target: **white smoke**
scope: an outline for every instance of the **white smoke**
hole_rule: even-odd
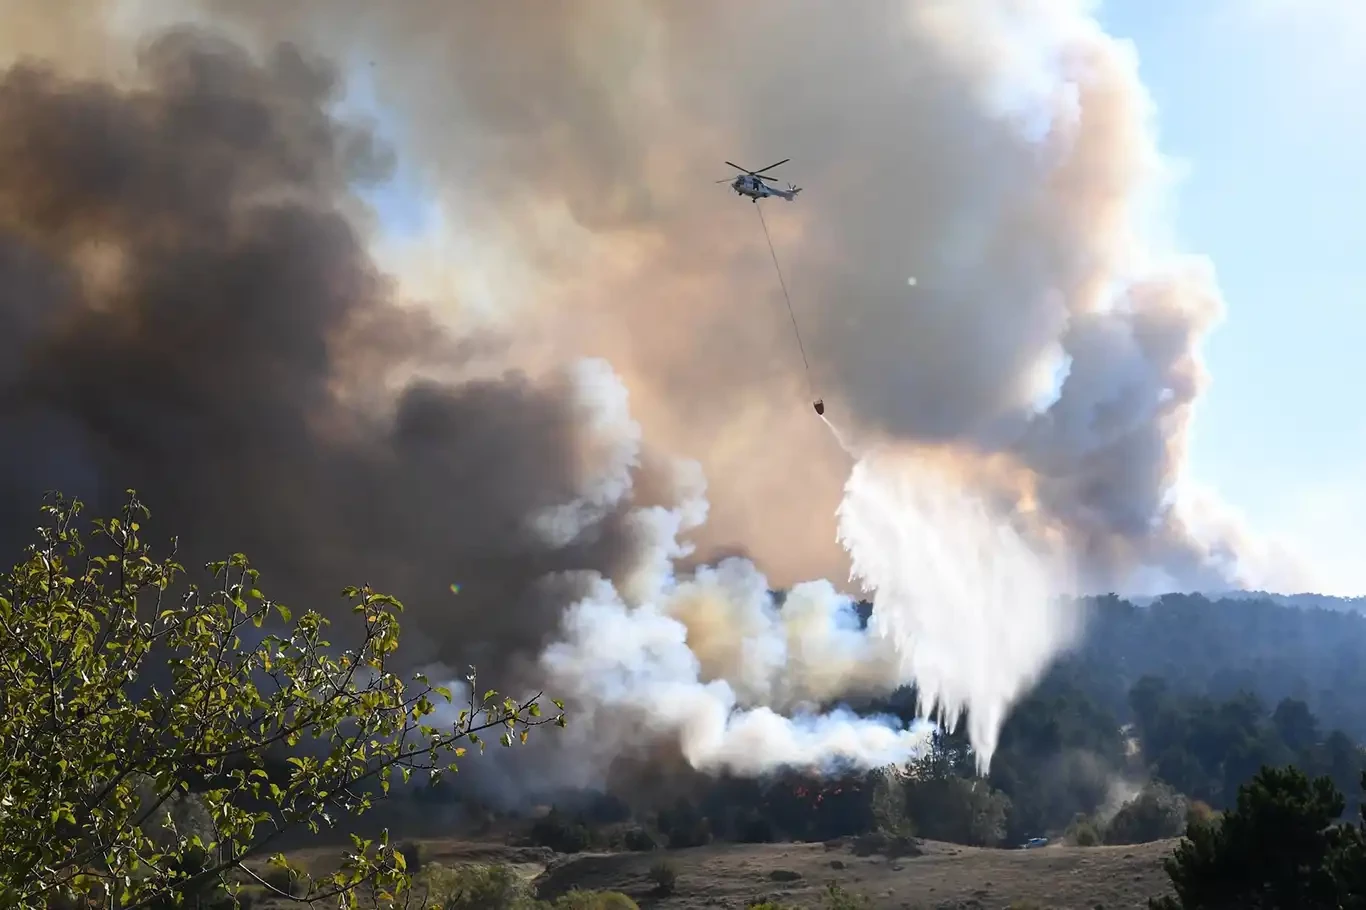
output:
[[[831,769],[843,763],[864,769],[906,761],[926,742],[923,728],[901,729],[894,720],[858,717],[846,709],[822,714],[799,710],[785,716],[763,703],[746,708],[737,690],[745,687],[723,678],[707,678],[701,656],[690,646],[687,625],[668,614],[669,602],[628,605],[605,579],[594,593],[571,608],[564,620],[565,639],[547,649],[542,660],[555,686],[574,702],[591,704],[595,712],[627,713],[643,744],[662,736],[676,737],[683,756],[697,769],[755,775],[787,766]],[[785,643],[767,631],[736,629],[742,648],[778,656]]]
[[[907,684],[918,686],[925,715],[937,704],[952,721],[965,710],[980,772],[988,768],[1007,710],[1077,632],[1076,616],[1059,600],[1058,576],[1015,529],[945,475],[883,453],[857,462],[839,510],[839,539],[849,552],[856,577],[875,597],[871,621],[862,628],[852,599],[825,579],[795,585],[779,603],[765,575],[749,560],[734,557],[684,574],[675,563],[692,552],[684,537],[706,519],[705,490],[696,465],[680,465],[676,507],[653,506],[632,513],[645,544],[637,564],[619,583],[598,575],[562,620],[562,637],[541,656],[549,686],[587,716],[593,738],[616,737],[609,751],[646,746],[669,736],[695,769],[753,775],[792,766],[830,770],[840,767],[870,768],[908,761],[925,745],[933,724],[925,720],[905,729],[895,718],[858,716],[849,709],[820,710],[843,699],[889,693]],[[600,363],[580,387],[586,409],[596,402],[606,416],[588,423],[621,431],[629,449],[640,435],[626,415],[626,391]],[[623,489],[618,470],[630,460],[608,458],[598,463],[610,483],[587,479],[589,506],[604,489]],[[583,514],[584,503],[572,503],[563,514]]]
[[[535,514],[531,524],[541,538],[552,545],[567,546],[629,498],[633,488],[633,473],[640,463],[642,436],[640,425],[631,418],[626,390],[605,360],[592,358],[578,361],[569,374],[576,391],[576,416],[582,429],[583,457],[590,480],[584,493],[575,501]]]

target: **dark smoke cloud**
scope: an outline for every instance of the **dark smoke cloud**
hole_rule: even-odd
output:
[[[586,518],[592,533],[552,545],[529,524],[530,517],[579,499],[583,483],[578,388],[567,374],[539,381],[517,373],[457,382],[410,378],[413,370],[438,365],[448,372],[479,352],[477,343],[449,340],[421,311],[403,307],[343,210],[356,183],[385,177],[393,157],[368,134],[327,114],[340,89],[336,68],[286,43],[260,61],[224,38],[182,28],[148,43],[139,56],[139,78],[128,86],[70,80],[38,63],[19,63],[0,76],[0,378],[0,507],[0,542],[11,555],[27,540],[45,489],[83,496],[100,512],[113,508],[130,485],[145,494],[158,530],[184,535],[189,563],[244,550],[256,560],[275,594],[327,608],[344,584],[368,582],[410,602],[410,648],[458,668],[473,657],[529,655],[553,629],[563,600],[537,579],[572,568],[613,572],[630,559],[630,538],[612,501]]]

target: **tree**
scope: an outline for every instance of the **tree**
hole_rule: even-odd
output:
[[[684,848],[702,846],[710,842],[712,835],[710,823],[687,797],[679,797],[672,808],[663,810],[659,813],[658,827],[671,848]]]
[[[1344,806],[1343,796],[1326,776],[1312,780],[1296,768],[1265,768],[1239,790],[1235,806],[1217,822],[1193,822],[1165,867],[1176,895],[1149,902],[1155,910],[1270,910],[1284,908],[1335,910],[1344,906],[1359,906],[1363,893],[1353,892],[1339,869],[1353,867],[1351,850],[1360,858],[1360,830],[1336,824]]]
[[[903,784],[908,815],[916,833],[926,838],[976,846],[995,846],[1004,837],[1010,800],[1005,794],[992,788],[987,780],[975,777],[963,777],[952,763],[942,761],[932,752],[911,765],[909,775]]]
[[[212,890],[234,894],[244,877],[288,898],[243,863],[266,853],[285,831],[300,826],[316,831],[387,796],[395,772],[405,781],[417,770],[434,782],[488,731],[498,731],[504,747],[526,740],[531,727],[565,716],[541,717],[540,695],[521,702],[477,691],[474,673],[469,674],[470,698],[437,722],[437,703],[452,701],[452,693],[417,676],[406,684],[394,671],[401,602],[363,587],[345,590],[361,632],[359,646],[336,653],[325,636],[329,622],[314,610],[298,617],[257,590],[258,574],[241,554],[211,566],[213,585],[180,587],[181,565],[154,556],[140,534],[147,512],[131,490],[118,518],[92,521],[93,534],[77,528],[81,503],[56,497],[46,503],[37,541],[0,587],[0,747],[0,905],[31,908],[87,898],[118,908],[151,907]],[[358,839],[340,871],[305,883],[303,898],[353,907],[362,888],[384,904],[411,884],[404,859],[384,834],[376,842]],[[284,752],[288,771],[271,774],[267,759]]]
[[[1186,824],[1189,808],[1188,801],[1170,787],[1159,782],[1144,788],[1136,798],[1122,806],[1105,828],[1104,839],[1107,844],[1118,845],[1146,843],[1177,836]]]
[[[1281,739],[1288,748],[1298,753],[1304,752],[1317,744],[1320,740],[1318,721],[1304,701],[1298,699],[1284,698],[1277,706],[1272,715],[1272,721]]]
[[[1338,848],[1328,861],[1329,871],[1337,884],[1340,897],[1340,910],[1366,910],[1366,799],[1359,806],[1360,819],[1356,827],[1342,830]],[[1360,786],[1362,793],[1366,795],[1366,771],[1361,773]]]
[[[871,800],[871,808],[875,830],[890,837],[909,838],[914,835],[914,827],[908,813],[906,780],[900,769],[893,765],[875,772],[873,778]]]

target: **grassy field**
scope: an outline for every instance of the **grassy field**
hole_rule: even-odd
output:
[[[536,883],[543,897],[551,898],[572,888],[618,890],[636,899],[642,907],[660,910],[742,910],[750,900],[771,899],[798,907],[818,908],[827,881],[866,895],[877,910],[1003,910],[1012,906],[1045,910],[1135,910],[1146,907],[1148,898],[1166,892],[1167,880],[1160,864],[1174,846],[1173,840],[1129,847],[1080,848],[1057,846],[1028,850],[979,849],[933,842],[923,843],[923,855],[890,860],[881,856],[857,856],[847,844],[716,845],[684,850],[663,850],[646,853],[556,855],[547,850],[437,839],[421,842],[426,863],[507,862]],[[674,894],[654,895],[650,868],[665,860],[678,872]],[[321,850],[293,854],[311,865],[327,865],[329,851]]]

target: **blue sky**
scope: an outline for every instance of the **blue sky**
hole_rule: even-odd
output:
[[[1366,307],[1361,290],[1366,273],[1362,245],[1366,190],[1360,171],[1366,158],[1366,125],[1357,113],[1366,79],[1366,21],[1355,0],[1212,0],[1197,3],[1172,0],[1106,0],[1099,13],[1108,32],[1135,42],[1142,78],[1157,104],[1162,149],[1186,163],[1187,174],[1176,192],[1177,239],[1185,250],[1211,256],[1227,301],[1227,319],[1211,336],[1206,351],[1213,383],[1200,404],[1190,464],[1193,479],[1220,492],[1260,530],[1284,535],[1305,551],[1333,592],[1366,593],[1366,561],[1356,552],[1366,536],[1366,457],[1366,348]]]
[[[1358,177],[1366,152],[1366,124],[1357,113],[1366,79],[1366,1],[1350,0],[1104,0],[1098,13],[1108,32],[1135,43],[1142,78],[1156,102],[1162,150],[1183,162],[1185,175],[1177,189],[1175,237],[1183,250],[1211,257],[1228,305],[1227,319],[1214,331],[1205,350],[1213,382],[1200,403],[1189,463],[1191,480],[1216,491],[1243,514],[1253,529],[1283,536],[1308,556],[1325,592],[1366,594],[1366,561],[1357,554],[1366,537],[1366,413],[1366,306],[1361,293],[1366,270],[1363,248],[1366,183]],[[395,184],[371,195],[392,241],[421,234],[438,219],[412,175],[401,170]],[[363,65],[349,105],[376,114]]]

